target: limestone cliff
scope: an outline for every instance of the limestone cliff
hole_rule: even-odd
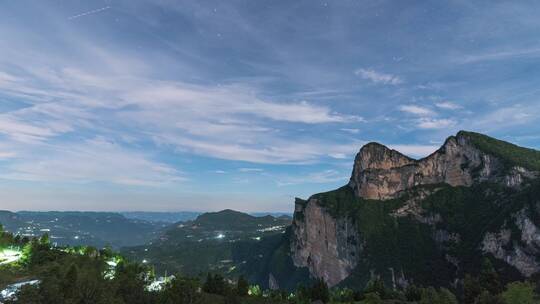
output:
[[[297,198],[295,206],[295,218],[293,224],[293,238],[291,244],[293,251],[292,257],[294,264],[298,267],[308,267],[312,275],[318,278],[322,278],[331,286],[335,285],[350,275],[352,271],[356,266],[360,249],[359,238],[355,225],[351,222],[349,218],[335,218],[332,216],[318,204],[316,199],[311,199],[307,202]]]
[[[368,238],[359,227],[363,225],[354,204],[366,204],[364,200],[387,202],[396,207],[387,213],[385,221],[392,223],[388,218],[394,218],[396,233],[401,233],[400,225],[418,225],[415,231],[427,229],[433,242],[426,246],[432,246],[433,263],[439,263],[437,267],[445,268],[451,277],[460,271],[462,257],[448,250],[457,246],[468,247],[462,251],[490,254],[514,267],[527,277],[540,271],[540,266],[537,261],[540,250],[540,223],[535,223],[522,212],[506,213],[509,208],[503,204],[513,204],[513,195],[523,189],[527,189],[528,181],[537,179],[540,160],[540,152],[515,146],[478,134],[463,131],[448,138],[438,150],[423,159],[415,160],[377,143],[370,143],[362,147],[356,157],[348,186],[354,199],[334,198],[323,203],[317,195],[305,201],[297,199],[291,237],[291,256],[295,267],[308,267],[311,277],[323,278],[331,287],[338,284],[362,268],[372,275],[378,271],[391,272],[391,281],[395,282],[394,272],[401,272],[399,281],[406,282],[405,275],[415,275],[410,269],[415,262],[404,261],[388,252],[383,252],[379,255],[390,256],[383,262],[373,262],[374,248],[385,247],[380,243],[389,242],[388,248],[412,252],[426,252],[425,248],[402,248],[410,243],[402,242],[394,236],[377,235],[376,246],[370,243],[374,237]],[[477,199],[482,199],[482,205],[474,208],[485,208],[488,219],[472,220],[472,231],[483,233],[478,244],[478,235],[470,236],[458,227],[450,227],[446,221],[457,222],[451,218],[456,214],[440,214],[440,210],[449,210],[452,206],[441,209],[437,204],[450,204],[454,201],[460,204],[474,204]],[[502,224],[498,224],[500,219],[512,222],[520,231],[522,239],[513,246],[508,229]],[[459,186],[475,189],[464,194],[451,190]],[[446,189],[446,197],[434,198],[439,189]],[[427,199],[434,210],[426,210],[423,205]],[[500,185],[492,189],[477,185]],[[489,219],[491,212],[497,218]],[[342,212],[348,208],[355,212]],[[404,233],[401,238],[408,237]]]
[[[403,191],[419,185],[444,183],[454,186],[469,186],[474,182],[502,178],[502,165],[498,159],[491,155],[484,153],[474,146],[466,133],[461,132],[456,136],[449,137],[441,148],[427,157],[420,160],[414,160],[384,146],[376,143],[370,143],[361,148],[355,159],[352,175],[349,184],[358,196],[368,199],[387,199],[396,197]]]

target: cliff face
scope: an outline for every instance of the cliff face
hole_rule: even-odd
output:
[[[293,238],[291,243],[293,263],[298,267],[308,267],[312,276],[324,279],[331,287],[348,277],[357,264],[360,248],[360,239],[357,231],[354,225],[349,218],[335,218],[332,216],[318,204],[316,199],[311,199],[307,202],[297,199],[295,206],[295,219],[293,223]]]
[[[355,159],[352,174],[348,185],[359,204],[364,200],[378,200],[382,203],[391,199],[398,199],[408,192],[408,197],[385,216],[395,218],[397,226],[399,219],[407,219],[431,231],[432,239],[438,244],[435,249],[451,267],[460,268],[460,257],[446,251],[452,241],[455,247],[467,242],[467,237],[458,231],[448,231],[444,222],[450,216],[422,209],[423,202],[438,191],[437,187],[429,189],[421,186],[438,185],[451,188],[447,192],[452,194],[452,187],[461,186],[470,187],[482,184],[495,184],[517,193],[527,181],[536,178],[539,174],[534,170],[527,169],[495,153],[489,153],[479,147],[474,133],[460,132],[455,136],[449,137],[442,147],[426,158],[415,160],[377,143],[370,143],[361,148]],[[347,278],[359,267],[359,263],[373,273],[371,257],[366,254],[366,249],[374,248],[369,239],[358,228],[358,213],[337,213],[329,211],[331,204],[350,208],[351,202],[343,202],[338,199],[329,204],[313,196],[308,201],[296,200],[291,243],[291,256],[295,266],[308,268],[311,276],[324,279],[332,287]],[[486,232],[481,243],[472,248],[481,254],[490,254],[514,267],[527,277],[540,271],[536,257],[540,251],[540,228],[523,211],[506,215],[505,223],[511,221],[519,229],[522,236],[521,245],[513,246],[508,227],[499,224],[498,232]],[[508,206],[500,206],[492,190],[485,190],[485,197],[495,197],[483,201],[490,206],[487,210],[493,210],[493,206],[506,210]],[[392,283],[394,280],[394,271],[403,265],[397,258],[390,258],[393,262],[384,267],[392,270]],[[509,146],[512,150],[511,158],[523,148],[504,143],[503,148],[494,151],[506,151]],[[493,221],[478,224],[479,231],[493,229]],[[467,199],[472,202],[478,199],[471,190]],[[400,243],[393,236],[388,236],[388,243]],[[412,247],[405,250],[416,251],[425,249]],[[536,152],[525,151],[538,159]],[[377,242],[386,242],[383,235]],[[458,194],[454,200],[461,204]],[[505,203],[512,204],[511,198]],[[401,276],[405,280],[402,267]],[[419,189],[412,193],[410,189]],[[432,205],[438,204],[437,199]]]
[[[470,186],[473,182],[494,179],[500,177],[502,165],[495,157],[484,153],[472,145],[470,140],[467,136],[458,134],[458,136],[449,138],[441,148],[426,158],[419,160],[413,160],[401,154],[382,145],[374,143],[368,144],[361,148],[355,159],[352,175],[349,184],[358,196],[368,199],[387,199],[397,197],[403,191],[419,185],[444,183],[454,186]]]

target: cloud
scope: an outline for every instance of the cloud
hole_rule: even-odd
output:
[[[285,186],[301,184],[318,184],[333,183],[341,181],[345,181],[349,179],[350,175],[338,171],[336,170],[330,169],[322,171],[310,173],[304,176],[290,176],[278,178],[277,182],[278,186]]]
[[[427,108],[415,105],[403,105],[399,107],[400,111],[412,114],[419,116],[430,116],[435,114],[435,112]]]
[[[515,126],[521,126],[537,122],[540,117],[540,105],[527,105],[518,104],[508,107],[502,107],[478,116],[475,120],[470,123],[471,129],[492,130],[503,129]]]
[[[256,88],[238,84],[220,85],[196,85],[178,81],[157,81],[144,74],[122,75],[107,75],[74,68],[66,68],[47,73],[36,72],[20,66],[25,78],[5,73],[3,78],[11,80],[9,84],[0,84],[4,94],[20,98],[28,95],[29,106],[0,115],[0,133],[22,142],[53,140],[75,132],[97,134],[122,140],[127,139],[131,142],[151,140],[160,145],[172,145],[179,151],[226,159],[268,163],[297,163],[312,162],[333,153],[343,153],[341,149],[325,148],[318,152],[313,151],[325,144],[291,138],[289,133],[280,131],[281,124],[319,124],[359,122],[362,118],[352,115],[340,114],[323,105],[318,105],[307,102],[281,102],[260,98]],[[289,147],[297,147],[294,151]]]
[[[540,57],[540,48],[536,47],[531,48],[519,48],[506,50],[502,51],[488,52],[479,54],[460,56],[457,61],[462,64],[477,63],[477,62],[490,61],[506,60],[520,58],[536,58]]]
[[[75,15],[71,16],[66,19],[71,20],[85,16],[98,13],[107,10],[111,8],[108,6],[100,8]]]
[[[344,132],[347,132],[353,134],[358,134],[360,131],[360,129],[354,128],[341,128],[340,130]]]
[[[238,171],[243,173],[256,172],[261,172],[265,171],[261,168],[239,168]]]
[[[41,154],[32,154],[30,146],[26,149],[24,155],[19,155],[16,161],[11,162],[0,176],[0,178],[6,179],[28,181],[57,182],[79,183],[104,182],[123,185],[146,186],[159,186],[184,181],[185,177],[181,172],[165,164],[151,160],[149,156],[143,153],[127,149],[113,142],[109,142],[102,138],[96,138],[79,143],[65,144],[61,146],[46,145],[41,147]]]
[[[364,79],[368,80],[376,84],[394,85],[398,85],[403,83],[404,82],[400,77],[395,75],[378,72],[372,69],[367,69],[361,68],[357,70],[354,73]]]
[[[458,123],[454,120],[450,119],[438,119],[422,118],[417,121],[417,126],[422,129],[442,129],[452,127],[456,125]]]
[[[12,158],[16,156],[16,153],[14,152],[4,151],[0,151],[0,160],[5,159],[7,159]]]
[[[449,101],[443,101],[435,104],[436,107],[443,109],[451,110],[455,110],[463,108],[463,107],[459,105]]]

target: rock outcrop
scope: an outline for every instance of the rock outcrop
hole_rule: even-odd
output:
[[[490,232],[486,233],[481,245],[483,252],[491,254],[497,258],[515,267],[523,276],[528,277],[540,271],[540,264],[537,257],[540,253],[540,230],[527,215],[527,210],[524,209],[513,215],[514,224],[519,228],[521,235],[520,242],[511,239],[512,232],[510,228],[504,228],[496,233]]]
[[[512,163],[507,160],[479,148],[469,132],[460,132],[455,136],[449,137],[439,149],[423,159],[415,160],[385,146],[377,143],[369,143],[362,147],[356,157],[350,180],[348,184],[357,198],[382,201],[397,198],[417,186],[430,185],[470,186],[484,182],[495,183],[518,190],[524,182],[538,176],[537,172]],[[330,286],[334,286],[351,275],[359,263],[365,247],[369,245],[357,229],[356,220],[347,215],[334,216],[315,196],[305,201],[297,199],[291,237],[291,256],[295,266],[308,268],[311,276],[324,279]],[[521,244],[528,244],[524,247],[515,246],[509,249],[511,241],[509,231],[504,229],[497,233],[487,233],[477,249],[482,252],[491,254],[515,267],[525,276],[529,276],[540,271],[540,267],[535,257],[540,251],[540,230],[526,217],[520,213],[512,217],[522,233]],[[436,228],[443,219],[437,214],[423,214],[424,210],[420,206],[423,200],[437,191],[437,186],[418,190],[397,208],[388,214],[396,219],[411,218],[420,223],[431,227],[434,241],[440,244],[451,242],[459,243],[461,235]],[[457,268],[459,264],[459,257],[453,257],[446,253],[446,258]]]
[[[498,159],[477,149],[466,135],[458,132],[458,136],[449,137],[441,148],[427,157],[420,160],[415,160],[407,157],[396,151],[376,143],[370,143],[361,148],[355,159],[352,175],[349,184],[354,190],[357,196],[369,199],[388,199],[397,197],[402,192],[415,186],[422,185],[444,183],[454,186],[470,186],[473,182],[500,178],[502,166]],[[514,177],[512,181],[519,181],[519,177]]]
[[[297,198],[295,206],[295,218],[293,224],[293,237],[291,241],[292,257],[294,264],[298,267],[308,267],[311,275],[318,278],[323,278],[329,286],[333,286],[349,276],[356,266],[361,248],[360,239],[354,224],[347,218],[334,218],[323,208],[318,204],[316,199],[311,199],[307,202]]]

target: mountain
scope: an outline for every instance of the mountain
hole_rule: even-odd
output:
[[[239,274],[250,273],[257,282],[259,273],[265,272],[258,270],[260,262],[266,254],[274,251],[275,247],[281,245],[282,235],[291,224],[292,218],[284,216],[274,217],[270,215],[259,217],[228,209],[223,211],[200,214],[194,221],[180,222],[171,226],[158,238],[142,246],[127,247],[122,249],[122,254],[133,260],[140,261],[153,265],[158,272],[162,273],[166,271],[170,273],[179,272],[185,275],[197,275],[210,271],[233,277]]]
[[[352,174],[348,184],[336,190],[311,196],[308,200],[296,199],[294,217],[291,229],[285,234],[279,249],[270,254],[273,260],[266,269],[268,281],[275,281],[272,285],[283,288],[310,278],[322,278],[331,286],[363,287],[372,277],[380,277],[390,286],[405,286],[412,283],[423,285],[456,286],[466,274],[477,274],[484,258],[490,259],[505,281],[527,278],[539,279],[540,269],[540,152],[518,146],[477,133],[461,131],[455,136],[449,137],[438,151],[422,159],[415,160],[377,143],[370,143],[362,147],[355,159]],[[306,269],[309,278],[297,274]]]
[[[166,225],[162,223],[156,223],[134,219],[128,219],[119,213],[99,212],[60,212],[56,211],[38,212],[22,211],[18,212],[0,211],[0,222],[8,231],[28,237],[37,236],[48,233],[52,242],[62,245],[90,245],[100,248],[106,245],[110,245],[116,248],[143,244],[158,236],[160,232]]]
[[[158,212],[136,211],[131,211],[127,212],[121,212],[122,215],[129,219],[142,220],[152,222],[159,222],[172,223],[188,221],[193,220],[202,213],[198,212],[183,211],[177,212]]]

